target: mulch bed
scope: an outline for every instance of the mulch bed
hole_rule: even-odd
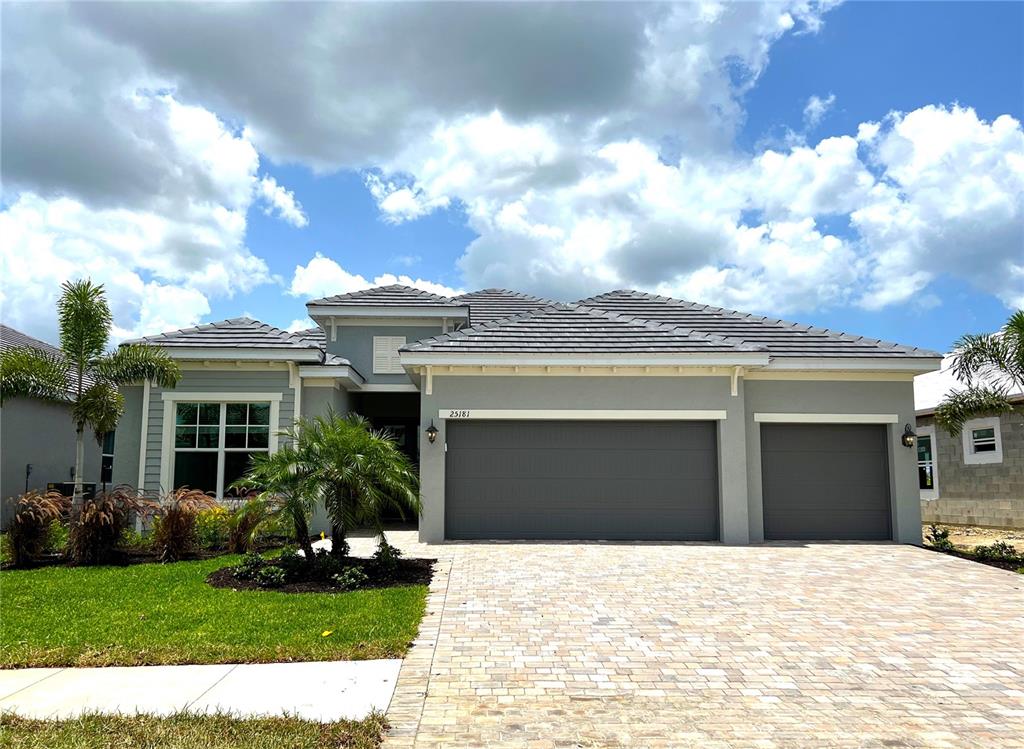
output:
[[[956,549],[941,549],[925,544],[922,548],[982,564],[1014,572],[1024,566],[1020,561],[1015,561],[995,559],[981,559],[969,552],[963,551]]]
[[[354,590],[375,589],[414,585],[429,585],[432,578],[435,559],[408,558],[399,560],[393,573],[386,573],[381,570],[369,559],[349,557],[343,561],[344,567],[359,567],[368,577],[367,582],[359,586]],[[290,582],[278,587],[269,588],[261,586],[253,580],[242,579],[235,576],[235,567],[225,567],[210,574],[207,578],[207,584],[217,588],[228,588],[238,590],[255,590],[294,593],[329,593],[350,592],[351,589],[343,589],[332,580],[310,580]]]

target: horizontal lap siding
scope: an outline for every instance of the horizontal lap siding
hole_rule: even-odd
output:
[[[180,393],[194,392],[201,393],[281,393],[280,414],[280,429],[287,429],[292,425],[294,414],[294,391],[289,385],[289,375],[287,370],[258,371],[245,370],[231,371],[218,370],[204,371],[186,370],[181,380],[173,392]],[[154,386],[151,390],[146,447],[145,489],[160,490],[160,479],[164,402],[162,397],[163,389]]]

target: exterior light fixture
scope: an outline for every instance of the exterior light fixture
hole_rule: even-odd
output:
[[[426,433],[427,437],[429,443],[433,444],[437,437],[438,433],[438,429],[434,425],[433,420],[431,420],[430,426],[426,429]]]
[[[914,447],[917,435],[913,431],[909,423],[905,425],[905,429],[901,439],[903,446],[910,448]]]

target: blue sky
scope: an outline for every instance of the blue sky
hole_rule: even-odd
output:
[[[454,290],[500,285],[569,301],[600,290],[629,286],[945,351],[961,333],[996,329],[1024,296],[1024,178],[1019,164],[1024,96],[1024,3],[848,3],[833,7],[730,6],[711,20],[693,7],[572,7],[465,8],[453,33],[446,6],[388,9],[357,6],[145,6],[118,13],[119,5],[6,12],[5,119],[4,271],[4,321],[51,339],[53,290],[62,275],[94,275],[116,295],[115,314],[122,337],[248,313],[280,327],[301,324],[307,297],[358,288],[387,273]],[[329,54],[323,59],[296,42],[332,25],[388,29],[372,49],[326,36]],[[67,76],[56,75],[32,42],[44,31],[56,41],[65,33]],[[236,27],[262,29],[273,72],[239,33]],[[46,122],[32,117],[49,93],[72,101]],[[61,147],[82,154],[84,141],[96,162],[57,167]],[[521,48],[537,60],[537,70],[516,73]],[[79,45],[83,29],[110,47]],[[95,121],[96,100],[115,126]],[[564,82],[549,72],[569,68]],[[76,116],[91,122],[74,130]]]

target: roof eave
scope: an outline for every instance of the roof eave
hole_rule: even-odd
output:
[[[921,374],[937,370],[941,367],[942,357],[920,356],[903,356],[889,355],[876,357],[773,357],[767,369],[774,370],[856,371],[874,371],[899,372]]]
[[[425,365],[506,366],[517,364],[539,366],[727,366],[762,367],[768,364],[768,355],[760,352],[642,353],[627,352],[622,354],[600,353],[573,353],[563,352],[541,353],[515,352],[476,353],[472,352],[436,352],[405,351],[400,353],[401,364],[406,367]]]
[[[393,317],[408,318],[412,317],[447,318],[468,318],[470,313],[469,305],[407,305],[393,304],[384,305],[307,303],[307,314],[315,320],[319,318],[341,317],[352,318],[370,318]]]
[[[320,362],[322,355],[320,349],[292,349],[249,347],[175,346],[152,344],[159,346],[167,355],[174,359],[203,361],[204,360],[271,361],[312,362]]]

